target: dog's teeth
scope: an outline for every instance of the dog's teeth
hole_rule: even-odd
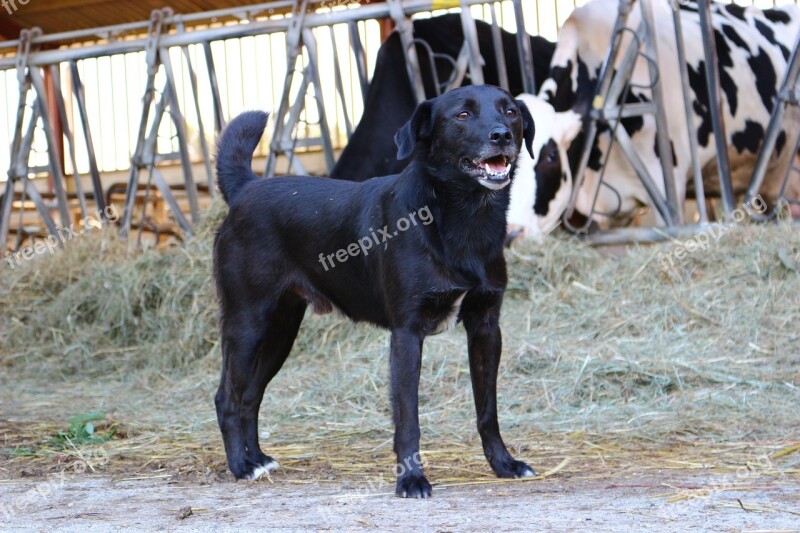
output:
[[[487,163],[484,163],[484,165],[485,169],[488,174],[492,174],[492,172],[490,168],[490,166],[487,161]]]

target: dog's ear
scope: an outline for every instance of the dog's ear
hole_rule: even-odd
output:
[[[394,139],[398,149],[397,154],[397,159],[401,160],[405,159],[412,154],[418,141],[429,140],[432,133],[433,126],[432,113],[432,104],[430,100],[426,100],[418,105],[409,121],[399,129],[395,135]]]
[[[523,137],[526,148],[532,159],[535,159],[532,145],[535,133],[535,125],[531,114],[525,103],[521,100],[515,100],[523,120]]]

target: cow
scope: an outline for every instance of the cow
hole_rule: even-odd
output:
[[[586,124],[602,62],[610,44],[618,9],[618,0],[594,0],[573,11],[561,29],[549,73],[538,94],[521,96],[533,115],[537,128],[534,144],[536,161],[520,161],[513,183],[508,224],[533,237],[556,226],[567,205],[573,185],[572,175],[580,155]],[[800,26],[800,7],[794,4],[767,10],[733,5],[711,4],[712,23],[719,62],[722,104],[734,190],[738,194],[745,192]],[[697,4],[690,2],[680,4],[693,115],[691,127],[686,124],[670,3],[665,0],[652,1],[658,36],[659,73],[670,134],[676,189],[680,200],[693,191],[691,185],[692,166],[687,135],[696,135],[706,194],[719,194],[719,180],[716,174],[716,156],[704,68],[704,56]],[[604,227],[625,223],[640,207],[652,204],[646,190],[616,143],[609,149],[611,133],[607,126],[601,126],[592,148],[584,181],[576,195],[576,211]],[[648,115],[620,120],[662,194],[664,185],[656,138],[655,117]],[[786,166],[796,155],[791,152],[794,130],[780,131],[762,190],[765,197],[776,198]],[[647,60],[640,56],[633,70],[627,102],[647,102],[652,100]],[[628,26],[636,29],[641,18],[638,2],[629,16]],[[789,197],[798,197],[800,182],[793,180],[787,190]],[[792,109],[784,124],[798,120],[797,112]],[[601,175],[603,180],[594,203],[594,193]],[[631,41],[627,33],[623,47]]]
[[[388,37],[379,50],[373,76],[368,91],[362,118],[330,174],[331,178],[352,181],[363,181],[374,177],[400,173],[408,163],[409,159],[398,160],[394,136],[398,130],[412,115],[417,103],[411,88],[399,34],[395,32]],[[435,65],[438,81],[445,82],[453,72],[453,64],[442,56],[455,61],[459,54],[464,39],[461,19],[458,13],[413,21],[415,39],[425,41],[437,58]],[[484,61],[484,80],[486,84],[500,85],[491,26],[485,22],[475,21],[480,51]],[[510,94],[521,94],[524,89],[515,35],[501,30],[501,34]],[[546,79],[555,44],[539,36],[531,36],[530,40],[532,49],[534,74],[537,84]],[[435,94],[434,80],[428,54],[424,46],[417,44],[417,51],[426,94],[430,96]],[[467,77],[463,84],[470,84]]]

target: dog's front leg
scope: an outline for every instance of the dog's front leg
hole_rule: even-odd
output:
[[[431,496],[432,489],[430,484],[423,474],[422,463],[419,450],[420,431],[418,413],[418,393],[423,335],[403,328],[392,330],[390,363],[391,371],[391,396],[395,429],[394,450],[397,457],[397,474],[396,495],[403,497],[427,498]]]
[[[501,332],[499,325],[499,317],[500,301],[485,310],[477,309],[469,310],[462,308],[462,316],[468,336],[468,347],[471,378],[477,413],[477,424],[485,455],[491,467],[498,477],[511,478],[531,477],[536,474],[526,463],[514,459],[508,451],[500,435],[497,413],[497,378],[502,346]]]

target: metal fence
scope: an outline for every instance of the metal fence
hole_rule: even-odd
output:
[[[520,24],[526,31],[555,41],[559,27],[581,0],[390,0],[380,5],[324,0],[279,0],[249,7],[177,16],[167,9],[155,11],[149,21],[54,35],[24,32],[20,39],[0,44],[0,113],[9,118],[0,122],[0,145],[11,150],[0,150],[0,167],[9,169],[8,176],[1,176],[0,249],[17,248],[26,240],[45,235],[86,216],[88,210],[103,209],[114,193],[124,197],[123,234],[132,228],[160,230],[176,224],[179,231],[189,232],[199,218],[202,201],[215,195],[210,164],[211,143],[227,118],[249,108],[278,110],[273,139],[264,142],[258,153],[271,155],[267,171],[275,170],[278,156],[321,149],[329,169],[333,162],[333,150],[342,146],[362,113],[364,92],[380,43],[380,18],[392,18],[401,30],[410,17],[426,17],[454,10],[516,32]],[[128,171],[128,178],[116,189],[101,181],[101,172]],[[160,169],[169,165],[181,167],[182,183],[167,183]],[[736,3],[766,7],[786,2],[771,0],[741,1]],[[240,20],[223,24],[212,21],[236,15]],[[56,86],[48,101],[46,80]],[[50,123],[53,116],[60,120],[60,129]],[[199,175],[193,163],[203,164]],[[19,215],[12,224],[11,212]]]
[[[94,147],[99,171],[106,172],[128,170],[140,113],[139,102],[146,74],[143,51],[79,60],[77,64],[86,94],[88,121],[97,134]],[[277,103],[285,70],[285,32],[211,42],[211,53],[219,71],[218,80],[222,106],[226,116],[232,116],[245,109],[256,108],[273,109]],[[522,2],[527,32],[555,41],[558,29],[575,7],[584,4],[587,0],[530,0]],[[335,31],[339,61],[345,72],[344,87],[349,99],[349,120],[353,124],[358,122],[362,110],[355,62],[346,52],[347,30],[345,25],[315,31],[320,42],[331,41],[323,32]],[[8,66],[0,71],[0,116],[9,119],[0,121],[0,148],[9,146],[13,137],[15,112],[18,87],[15,68]],[[371,73],[380,42],[379,22],[366,19],[358,24],[367,63],[367,71]],[[210,90],[204,72],[200,70],[198,83],[203,119],[209,124],[213,122]],[[334,144],[338,149],[346,143],[347,131],[344,116],[331,112],[329,119],[333,125]],[[179,97],[185,108],[191,97],[187,70],[182,67],[176,71],[176,83],[179,88]],[[193,160],[200,158],[197,120],[189,113],[186,117]],[[46,164],[46,141],[40,134],[34,139],[32,161],[34,167]],[[85,148],[79,137],[77,155],[78,173],[86,174],[90,171]],[[735,0],[737,4],[767,7],[798,0]],[[509,3],[505,1],[500,25],[511,32],[515,26]],[[71,124],[77,123],[74,106],[69,105],[71,89],[68,83],[62,86],[67,104],[67,115]],[[193,64],[202,64],[204,51],[200,45],[194,44],[187,47]],[[260,65],[253,71],[254,83],[245,83],[242,65]],[[0,152],[0,169],[7,170],[9,165],[9,152],[3,148]],[[333,76],[330,70],[322,70],[323,85],[333,86]],[[14,54],[17,47],[0,44],[0,53]],[[332,65],[331,48],[326,47],[321,51],[326,54],[323,63]],[[488,12],[475,9],[474,16],[485,21],[490,19]],[[161,138],[165,140],[175,135],[166,123]],[[63,79],[69,79],[69,69],[63,64],[60,69]],[[180,65],[180,51],[172,50],[173,62]],[[221,27],[224,23],[210,23],[197,29]],[[70,161],[66,161],[66,172],[71,175]],[[87,38],[96,39],[96,32],[87,34]],[[88,41],[81,46],[91,46],[98,43]],[[0,181],[6,181],[5,173],[0,173]],[[422,11],[414,17],[431,15]],[[266,11],[259,17],[271,17]],[[260,154],[266,153],[263,145]]]
[[[178,231],[189,232],[200,217],[201,203],[215,194],[211,169],[212,142],[227,118],[251,107],[278,111],[271,149],[262,143],[260,154],[270,153],[271,171],[280,155],[292,159],[297,152],[322,149],[328,169],[333,165],[333,150],[344,145],[363,109],[364,92],[380,43],[379,19],[390,18],[401,28],[413,16],[431,16],[456,9],[467,18],[488,19],[497,14],[497,24],[512,32],[525,23],[523,13],[531,13],[535,24],[540,24],[535,4],[524,0],[483,1],[403,0],[361,5],[325,0],[291,0],[188,15],[175,15],[168,9],[154,11],[150,21],[54,35],[25,30],[18,40],[0,44],[0,51],[11,52],[0,58],[0,101],[7,119],[0,128],[0,144],[12,149],[0,152],[0,166],[10,169],[0,189],[5,191],[0,209],[0,249],[19,247],[23,242],[83,219],[89,211],[102,210],[113,194],[125,196],[121,231],[176,225]],[[112,171],[129,171],[124,186],[108,187],[100,175]],[[181,167],[182,183],[168,183],[160,169],[168,165]],[[233,15],[241,20],[225,24],[209,22]],[[193,163],[203,163],[199,175]]]
[[[140,114],[140,101],[146,75],[144,51],[85,58],[75,62],[84,86],[88,119],[95,136],[95,151],[99,172],[125,171],[129,168],[131,154],[134,148]],[[233,116],[246,109],[273,109],[278,105],[286,68],[286,32],[278,31],[274,33],[211,41],[210,49],[217,72],[220,99],[225,116]],[[320,46],[320,62],[325,67],[333,65],[335,56],[341,69],[344,92],[347,99],[347,118],[335,104],[333,94],[326,94],[334,146],[341,149],[347,142],[347,123],[357,124],[363,109],[356,62],[349,52],[349,32],[347,23],[313,29]],[[522,1],[527,31],[555,40],[559,26],[576,4],[573,0],[553,0],[549,2]],[[180,49],[171,49],[179,100],[185,113],[193,161],[201,158],[198,135],[198,121],[192,112],[190,77]],[[0,71],[0,114],[10,119],[0,122],[0,146],[8,147],[13,138],[18,86],[15,67],[7,63]],[[367,72],[372,72],[381,37],[380,23],[373,18],[357,22],[359,36],[364,47]],[[200,108],[204,124],[213,124],[213,107],[209,81],[205,69],[197,69]],[[33,142],[32,164],[37,167],[46,164],[47,141],[38,133]],[[500,26],[510,31],[516,30],[511,1],[500,2]],[[62,83],[70,125],[79,122],[75,107],[70,105],[72,92],[70,83]],[[79,174],[88,174],[89,168],[86,150],[78,138],[77,166]],[[205,60],[202,44],[192,44],[187,47],[192,65],[202,65]],[[324,87],[335,87],[335,75],[332,68],[321,68],[320,73]],[[190,30],[205,30],[241,24],[246,21],[195,25]],[[474,6],[472,12],[476,19],[489,21],[488,6]],[[166,144],[175,134],[174,128],[166,122],[159,141]],[[270,15],[266,7],[262,13],[254,6],[255,19],[283,19],[286,15]],[[0,152],[0,169],[8,169],[9,153],[3,148]],[[425,17],[458,10],[452,9],[415,13],[414,18]],[[63,62],[59,67],[62,79],[69,80],[69,66]],[[15,53],[17,47],[0,44],[0,52]],[[103,45],[102,41],[80,43],[83,48]],[[310,129],[298,132],[301,138],[314,135]],[[86,32],[87,38],[95,38],[101,31]],[[72,174],[71,162],[66,160],[66,173]],[[258,154],[265,155],[267,146],[263,144]],[[313,123],[316,117],[310,116],[308,122]],[[322,7],[319,13],[331,9]],[[334,4],[320,0],[323,5]],[[140,31],[147,31],[143,23]]]

